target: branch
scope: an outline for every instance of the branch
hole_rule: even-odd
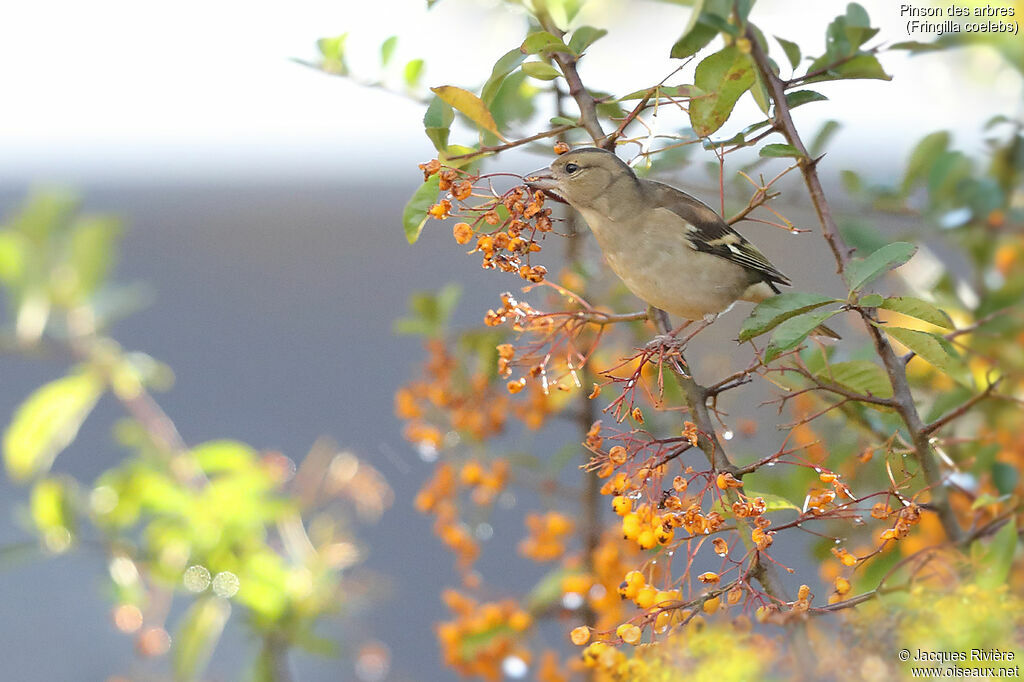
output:
[[[594,97],[584,87],[577,70],[577,58],[571,55],[556,52],[552,57],[559,66],[569,88],[569,93],[576,102],[581,112],[580,123],[590,136],[596,146],[610,150],[614,145],[614,140],[606,136],[599,121]],[[544,29],[560,38],[564,36],[565,32],[559,29],[547,12],[537,12],[537,17]]]
[[[476,151],[445,158],[445,161],[459,160],[478,156],[486,154],[497,153],[523,145],[541,139],[558,136],[577,126],[566,124],[528,137],[515,140],[501,145],[491,146],[482,146]]]
[[[950,505],[947,492],[924,425],[917,410],[907,377],[905,366],[897,356],[885,335],[875,326],[874,321],[866,311],[860,310],[865,326],[886,369],[893,387],[893,406],[905,424],[914,447],[914,454],[933,496],[933,503],[948,537],[955,542],[962,537],[962,530]],[[769,89],[774,106],[774,126],[800,154],[799,166],[822,228],[823,235],[832,251],[836,261],[838,273],[843,273],[851,251],[840,235],[817,172],[817,160],[812,160],[793,122],[785,95],[786,83],[775,73],[767,56],[752,27],[748,26],[746,34],[751,44],[751,55]]]
[[[963,415],[975,405],[990,396],[1002,381],[1004,377],[1000,377],[994,381],[982,392],[972,397],[955,409],[927,425],[923,429],[923,434],[928,435],[957,419]]]

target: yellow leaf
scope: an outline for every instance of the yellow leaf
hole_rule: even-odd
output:
[[[466,90],[453,86],[438,86],[430,89],[440,98],[451,106],[465,115],[481,128],[493,134],[503,141],[507,141],[499,131],[491,113],[480,98]]]

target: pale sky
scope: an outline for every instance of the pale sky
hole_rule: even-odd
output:
[[[314,59],[316,38],[350,31],[348,49],[354,70],[368,79],[378,78],[377,47],[391,33],[401,36],[395,61],[426,57],[425,85],[449,83],[472,86],[485,78],[494,59],[520,42],[523,27],[515,21],[495,22],[497,0],[443,0],[429,13],[423,0],[293,0],[287,3],[252,0],[182,0],[173,4],[118,0],[35,0],[6,5],[0,25],[0,180],[155,179],[194,176],[336,175],[377,153],[395,160],[430,156],[431,148],[421,130],[422,108],[404,98],[323,75],[289,61],[293,57]],[[967,80],[964,55],[907,57],[893,54],[882,58],[895,83],[868,81],[838,83],[821,87],[833,100],[797,112],[810,130],[823,120],[857,112],[836,141],[836,150],[866,159],[904,151],[913,139],[931,129],[952,128],[965,144],[977,144],[979,124],[996,111],[1015,111],[1022,96],[1020,81],[985,64],[985,54],[970,58],[985,76]],[[594,45],[584,62],[584,77],[601,89],[649,86],[647,74],[665,74],[673,67],[666,51],[685,25],[689,9],[665,2],[596,0],[585,11],[587,23],[613,29],[613,35]],[[754,10],[764,31],[798,41],[807,55],[821,53],[826,22],[845,9],[846,1],[762,0]],[[898,5],[887,0],[862,0],[887,41],[905,40]],[[387,166],[371,163],[371,174]]]

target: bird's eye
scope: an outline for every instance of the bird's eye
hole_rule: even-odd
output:
[[[579,170],[579,166],[573,163],[569,163],[565,165],[564,170],[569,174],[575,174]]]

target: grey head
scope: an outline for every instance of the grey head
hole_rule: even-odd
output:
[[[592,206],[598,198],[607,194],[613,185],[622,182],[634,184],[639,182],[632,169],[612,152],[594,147],[577,148],[559,156],[546,168],[527,174],[524,178],[526,185],[579,208]]]

